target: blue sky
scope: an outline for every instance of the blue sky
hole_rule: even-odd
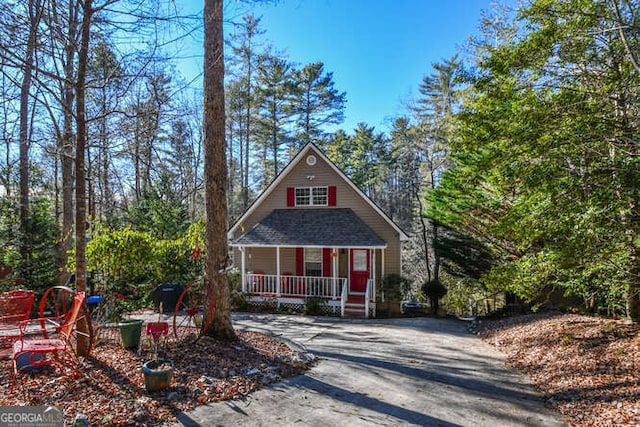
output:
[[[254,7],[253,14],[262,17],[262,28],[267,31],[264,37],[272,42],[275,47],[286,50],[290,60],[302,64],[318,61],[325,63],[325,70],[333,72],[335,87],[347,93],[344,128],[349,134],[360,122],[364,122],[380,131],[390,129],[390,120],[402,111],[402,101],[416,93],[423,76],[432,72],[431,64],[451,57],[470,35],[477,33],[482,10],[490,10],[490,0],[284,0],[275,5]]]
[[[345,121],[340,127],[351,133],[358,123],[363,122],[379,131],[389,131],[392,119],[403,112],[402,102],[416,93],[423,76],[432,72],[431,64],[451,57],[472,34],[477,34],[482,10],[490,11],[492,0],[282,0],[275,2],[247,2],[229,1],[225,7],[225,19],[240,23],[243,14],[252,13],[257,17],[262,17],[261,28],[266,31],[263,37],[277,49],[285,51],[291,61],[302,66],[310,62],[323,61],[326,71],[332,72],[336,89],[347,93]],[[224,31],[230,31],[234,28],[229,22]]]

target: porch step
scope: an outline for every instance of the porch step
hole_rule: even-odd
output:
[[[357,310],[345,308],[344,318],[359,318],[363,319],[366,318],[364,311],[365,310]]]
[[[357,302],[350,296],[345,305],[344,317],[363,318],[367,317],[365,311],[366,307],[364,303],[364,298],[362,298],[360,303],[360,298],[356,298]]]
[[[365,302],[365,298],[363,293],[363,295],[358,295],[350,294],[347,298],[346,304],[348,305],[351,304],[360,305],[364,306]]]

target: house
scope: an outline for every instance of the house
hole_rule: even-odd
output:
[[[234,264],[240,268],[242,288],[248,302],[255,304],[272,304],[300,309],[312,301],[324,308],[327,314],[360,317],[375,316],[382,280],[388,273],[400,273],[402,269],[401,244],[408,239],[407,235],[313,144],[307,144],[264,192],[258,198],[227,233],[233,252]]]

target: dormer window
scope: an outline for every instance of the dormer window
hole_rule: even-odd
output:
[[[322,187],[299,187],[295,189],[295,206],[328,206],[328,187],[324,186]]]
[[[336,186],[317,186],[315,187],[288,187],[286,191],[287,200],[286,201],[287,207],[306,206],[336,206],[337,198],[337,193]]]

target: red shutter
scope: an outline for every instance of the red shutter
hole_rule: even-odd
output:
[[[296,248],[296,275],[299,276],[304,276],[304,249],[300,247],[301,248]]]
[[[322,255],[322,276],[325,277],[330,277],[331,275],[331,249],[329,248],[323,248]]]
[[[331,206],[336,206],[337,197],[336,192],[336,186],[329,186],[328,189],[328,205]]]
[[[292,207],[295,206],[295,188],[291,187],[288,187],[287,190],[287,205],[288,207]]]

